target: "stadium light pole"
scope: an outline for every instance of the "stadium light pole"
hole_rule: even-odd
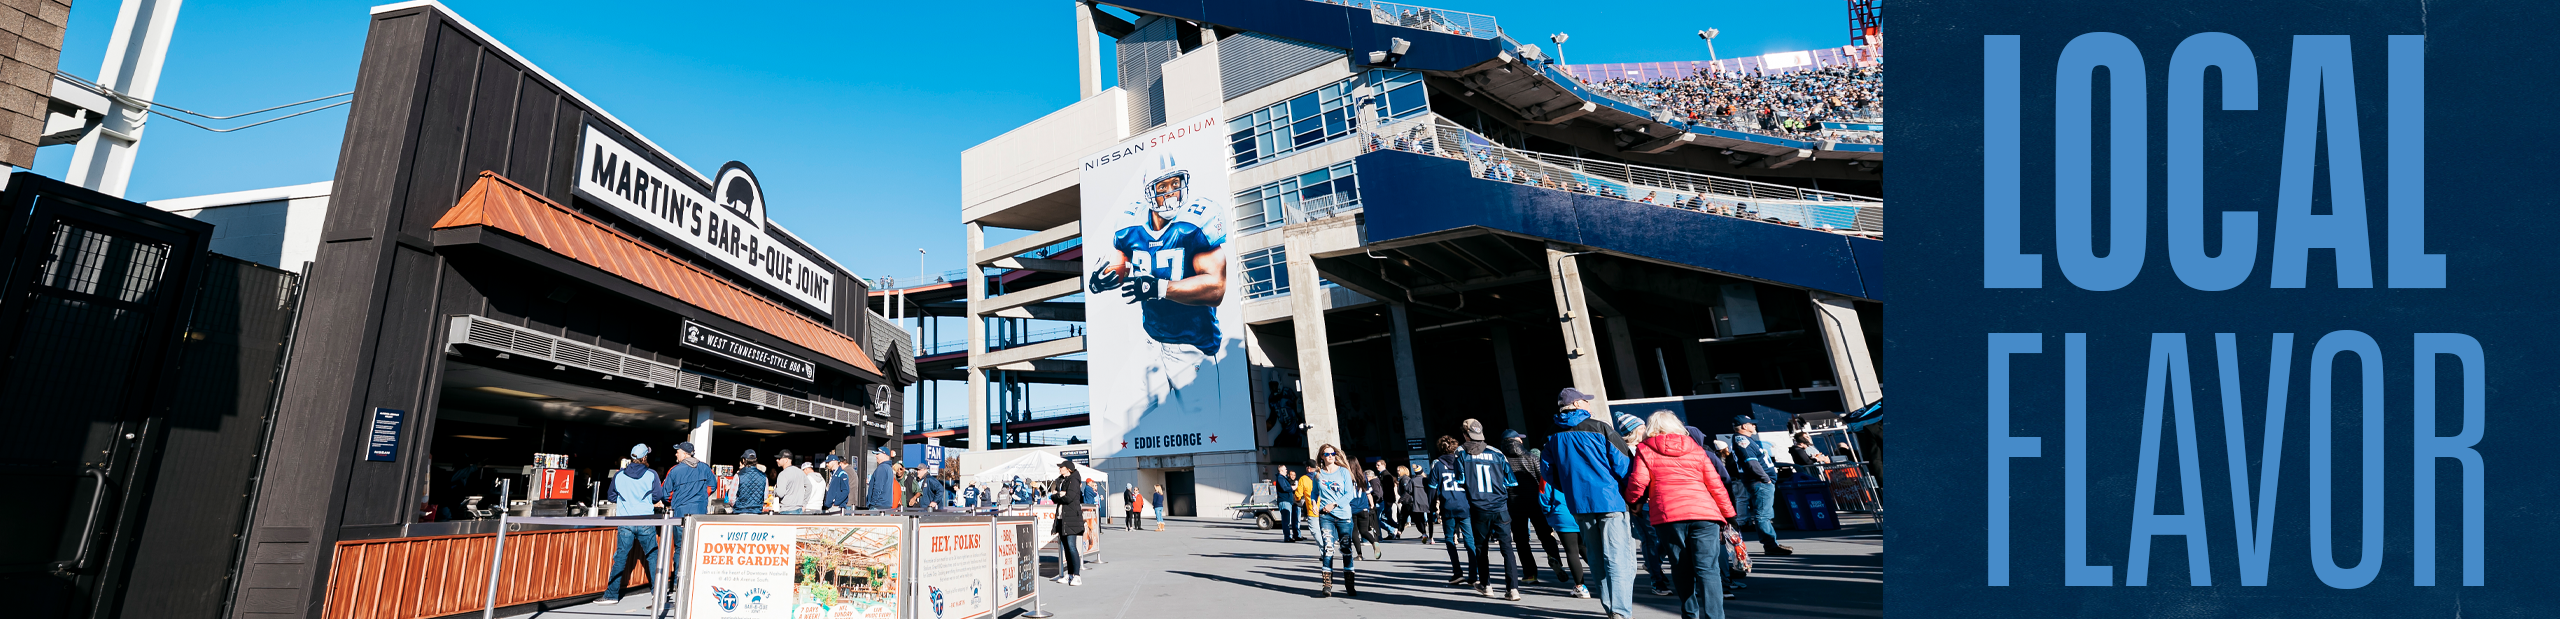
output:
[[[1565,33],[1558,33],[1551,35],[1550,39],[1557,47],[1557,64],[1570,64],[1565,61],[1564,46],[1569,35]]]
[[[1713,39],[1721,32],[1717,29],[1713,28],[1698,31],[1698,36],[1707,43],[1710,53],[1710,63],[1711,71],[1721,71],[1716,68],[1720,60],[1713,46]]]

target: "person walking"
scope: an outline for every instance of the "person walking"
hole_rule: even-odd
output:
[[[1762,546],[1764,555],[1783,556],[1794,554],[1793,548],[1779,544],[1774,529],[1775,461],[1757,436],[1756,424],[1750,415],[1738,415],[1733,418],[1734,435],[1732,445],[1737,463],[1734,471],[1750,494],[1745,507],[1740,507],[1745,532],[1756,533]]]
[[[1339,554],[1342,560],[1343,583],[1346,597],[1357,597],[1356,583],[1357,543],[1351,503],[1356,493],[1352,471],[1344,465],[1345,456],[1330,443],[1319,447],[1317,468],[1308,475],[1305,483],[1314,490],[1314,507],[1310,511],[1316,515],[1315,541],[1319,547],[1323,598],[1332,596],[1335,555]]]
[[[1379,533],[1376,537],[1383,540],[1393,540],[1399,537],[1399,513],[1402,503],[1397,499],[1402,481],[1400,477],[1391,475],[1383,458],[1371,460],[1371,501],[1378,513],[1377,526]]]
[[[606,498],[613,503],[613,515],[621,517],[651,516],[655,514],[655,506],[664,502],[658,474],[646,465],[651,449],[644,444],[634,444],[624,467],[611,476]],[[616,546],[603,594],[595,603],[599,605],[614,605],[619,603],[628,580],[628,571],[634,550],[638,550],[641,569],[654,576],[659,555],[657,543],[657,526],[619,526],[616,531]],[[658,588],[662,592],[672,589]]]
[[[1059,464],[1058,490],[1050,495],[1057,507],[1056,533],[1059,537],[1062,554],[1060,575],[1052,580],[1071,586],[1080,586],[1082,564],[1080,539],[1087,529],[1083,511],[1085,488],[1080,474],[1076,471],[1072,462],[1061,460]]]
[[[1299,504],[1294,495],[1297,485],[1295,472],[1285,466],[1280,466],[1278,482],[1274,487],[1275,499],[1280,516],[1284,542],[1299,542],[1298,530],[1300,513]]]
[[[1632,466],[1632,453],[1615,428],[1592,416],[1592,396],[1569,387],[1560,393],[1555,421],[1558,431],[1548,437],[1541,456],[1548,483],[1559,490],[1580,531],[1582,548],[1586,553],[1598,552],[1590,564],[1597,597],[1609,619],[1621,619],[1632,614],[1634,551],[1627,506],[1619,487]]]
[[[1444,541],[1453,573],[1448,584],[1474,587],[1475,583],[1460,554],[1462,542],[1471,557],[1477,541],[1469,524],[1469,503],[1464,486],[1459,479],[1461,444],[1454,438],[1443,435],[1436,442],[1440,455],[1434,460],[1428,473],[1434,487],[1433,496],[1439,505]]]
[[[1374,482],[1365,469],[1350,465],[1349,471],[1354,481],[1350,501],[1355,542],[1353,548],[1355,552],[1367,551],[1373,561],[1381,558],[1374,534],[1377,509],[1369,488]]]
[[[737,469],[735,489],[731,493],[731,507],[734,514],[762,514],[767,500],[769,481],[758,462],[758,453],[753,448],[742,451]]]
[[[1650,520],[1671,556],[1674,578],[1682,603],[1683,619],[1724,619],[1722,576],[1723,566],[1714,559],[1722,556],[1713,549],[1724,541],[1722,530],[1736,514],[1723,479],[1719,478],[1704,448],[1688,435],[1685,425],[1671,411],[1663,410],[1651,414],[1624,489],[1625,500],[1650,505]]]
[[[1520,572],[1516,560],[1517,542],[1511,535],[1509,506],[1513,489],[1517,484],[1506,457],[1485,443],[1482,424],[1473,418],[1461,422],[1467,441],[1461,445],[1459,480],[1467,496],[1470,524],[1477,543],[1471,553],[1471,574],[1477,583],[1476,592],[1486,597],[1495,597],[1490,587],[1487,552],[1498,542],[1500,546],[1506,573],[1506,590],[1502,598],[1512,601],[1519,601]]]
[[[1405,465],[1397,465],[1396,470],[1399,489],[1398,498],[1401,502],[1402,519],[1398,524],[1398,529],[1409,527],[1415,528],[1420,534],[1419,541],[1426,544],[1431,541],[1430,487],[1426,476]]]
[[[771,480],[772,488],[772,500],[775,505],[774,514],[800,514],[810,491],[809,479],[796,468],[795,455],[789,448],[776,451],[775,458],[777,467]]]
[[[1166,510],[1166,500],[1163,486],[1159,484],[1153,487],[1154,491],[1148,503],[1153,512],[1153,517],[1156,524],[1155,530],[1160,532],[1166,530],[1165,514]]]
[[[1544,488],[1538,450],[1526,445],[1526,436],[1516,430],[1503,431],[1500,447],[1512,468],[1512,474],[1519,484],[1513,491],[1510,512],[1520,516],[1513,519],[1509,531],[1512,538],[1519,541],[1519,552],[1525,585],[1534,586],[1540,583],[1539,568],[1532,553],[1531,542],[1544,549],[1549,567],[1562,570],[1554,530],[1540,514],[1539,497]],[[1536,537],[1530,537],[1533,529]]]
[[[1572,596],[1578,598],[1587,598],[1591,597],[1584,574],[1584,559],[1579,528],[1561,493],[1551,484],[1543,488],[1539,497],[1539,506],[1546,522],[1558,534],[1563,551],[1561,556],[1570,563],[1554,563],[1559,574],[1558,584],[1573,584]]]

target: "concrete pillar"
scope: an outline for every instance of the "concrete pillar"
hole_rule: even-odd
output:
[[[712,449],[713,408],[706,405],[698,405],[693,407],[691,423],[688,439],[697,448],[694,452],[695,458],[706,463],[713,462]]]
[[[1426,440],[1422,407],[1418,391],[1418,377],[1414,360],[1408,305],[1403,303],[1389,303],[1392,324],[1391,337],[1394,367],[1396,377],[1402,421],[1408,456],[1422,456],[1426,454]]]
[[[1508,325],[1498,324],[1492,327],[1491,340],[1493,344],[1498,387],[1504,405],[1505,417],[1511,428],[1520,429],[1524,434],[1528,434],[1523,399],[1519,386],[1511,337],[1511,331]]]
[[[1080,100],[1093,97],[1101,93],[1101,58],[1097,32],[1092,13],[1095,8],[1091,2],[1079,1],[1075,5],[1079,61],[1079,76],[1081,88]]]
[[[1576,254],[1551,247],[1547,249],[1551,286],[1566,347],[1566,354],[1573,386],[1594,397],[1595,403],[1603,407],[1610,398],[1598,352],[1599,346]]]
[[[985,249],[985,226],[976,222],[967,222],[966,227],[966,255],[972,257],[963,273],[966,280],[966,319],[968,356],[963,365],[967,376],[969,451],[982,451],[989,448],[987,416],[988,411],[987,378],[984,370],[975,363],[986,354],[985,332],[987,324],[979,311],[986,293],[986,282],[973,256]]]
[[[1844,408],[1854,410],[1881,399],[1881,388],[1860,319],[1850,298],[1814,291],[1811,298],[1823,339],[1837,383],[1840,387]]]
[[[1326,292],[1321,286],[1317,269],[1311,258],[1314,242],[1314,229],[1290,228],[1284,232],[1284,244],[1290,276],[1292,321],[1301,389],[1302,408],[1306,422],[1311,426],[1306,432],[1308,453],[1312,455],[1321,444],[1340,445],[1340,430],[1330,367],[1329,342],[1324,313],[1328,306]]]
[[[1619,389],[1614,392],[1625,398],[1640,398],[1645,396],[1638,355],[1632,340],[1632,324],[1623,317],[1611,316],[1604,320],[1609,335]]]

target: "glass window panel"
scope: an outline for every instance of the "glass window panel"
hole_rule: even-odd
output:
[[[1311,92],[1297,97],[1290,101],[1288,111],[1292,118],[1305,118],[1315,116],[1320,113],[1318,94]]]

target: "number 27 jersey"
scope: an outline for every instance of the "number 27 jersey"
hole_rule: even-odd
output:
[[[1143,275],[1156,278],[1161,286],[1198,274],[1193,267],[1193,256],[1218,249],[1222,239],[1214,239],[1197,225],[1186,221],[1174,221],[1161,232],[1154,232],[1143,222],[1117,230],[1113,237],[1113,247],[1127,257],[1132,276]],[[1159,298],[1141,302],[1141,310],[1144,330],[1151,338],[1164,343],[1196,346],[1206,352],[1214,352],[1222,345],[1213,306],[1196,306]]]

